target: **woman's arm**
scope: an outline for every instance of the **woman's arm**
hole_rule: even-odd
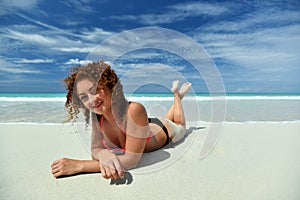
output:
[[[67,158],[63,158],[53,162],[51,166],[52,170],[52,173],[54,177],[66,176],[71,175],[87,172],[91,173],[96,172],[100,172],[99,162],[96,160],[76,160]]]
[[[86,173],[100,172],[100,164],[98,160],[93,156],[91,157],[94,159],[90,160],[78,160],[67,158],[62,158],[53,162],[51,166],[53,176],[56,177],[72,175],[82,173],[88,172]],[[95,133],[96,129],[94,129],[94,124],[93,126],[93,133],[94,137],[96,135]],[[96,125],[95,128],[97,128]]]
[[[147,113],[143,105],[139,103],[132,102],[129,106],[128,111],[127,117],[126,136],[126,142],[125,147],[126,151],[124,155],[119,155],[118,157],[122,165],[125,169],[131,169],[136,167],[140,160],[145,148],[146,144],[147,137],[149,136],[150,132]]]
[[[120,179],[123,175],[124,177],[124,169],[120,161],[116,155],[112,153],[104,147],[102,142],[103,138],[103,134],[101,132],[98,121],[97,120],[93,120],[92,134],[91,145],[91,150],[92,158],[98,162],[98,166],[101,172],[103,177],[109,179],[107,178]]]

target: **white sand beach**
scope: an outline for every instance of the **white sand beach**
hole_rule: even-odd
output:
[[[90,159],[89,154],[82,144],[73,126],[66,124],[0,124],[0,167],[1,171],[0,198],[5,200],[16,199],[116,199],[221,199],[239,200],[244,199],[279,199],[300,200],[300,123],[293,123],[225,123],[222,134],[214,150],[204,159],[199,159],[200,148],[207,133],[207,124],[199,125],[203,128],[193,130],[188,136],[187,140],[171,149],[162,150],[160,153],[167,155],[164,160],[155,162],[167,162],[172,156],[168,155],[180,149],[185,142],[190,142],[180,158],[165,167],[150,173],[142,173],[143,170],[130,171],[126,176],[126,180],[116,182],[102,178],[100,173],[79,175],[56,179],[52,176],[50,166],[53,161],[62,157],[67,157],[77,159]],[[151,164],[144,169],[151,169]],[[152,163],[153,167],[160,163]],[[152,155],[147,155],[150,160]]]

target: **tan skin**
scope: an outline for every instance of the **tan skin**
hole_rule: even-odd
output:
[[[134,102],[129,104],[127,111],[126,119],[119,125],[114,119],[111,102],[112,95],[108,88],[103,88],[96,94],[94,94],[95,88],[94,84],[89,79],[83,79],[77,83],[77,95],[82,102],[90,111],[98,114],[104,117],[101,130],[99,128],[96,124],[93,124],[91,151],[93,160],[76,160],[67,158],[63,158],[55,161],[51,164],[52,170],[52,174],[56,177],[67,175],[71,175],[84,172],[101,172],[102,176],[107,179],[119,179],[124,176],[125,169],[126,170],[134,168],[140,160],[143,152],[149,152],[154,151],[162,147],[165,143],[167,138],[165,134],[161,128],[155,124],[149,124],[146,111],[142,104]],[[177,89],[174,92],[174,103],[166,115],[167,118],[179,124],[185,125],[185,120],[181,105],[181,97]],[[105,148],[102,144],[103,137],[111,145],[117,146],[121,148],[125,148],[126,152],[122,155],[116,155]],[[150,133],[150,129],[153,135],[148,143],[146,143],[146,138]],[[126,127],[125,129],[126,135],[122,133],[121,127]],[[169,129],[166,123],[167,130]]]

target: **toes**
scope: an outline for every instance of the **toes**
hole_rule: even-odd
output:
[[[192,85],[191,83],[187,82],[183,84],[180,89],[179,93],[182,99],[184,97],[187,92],[188,92]]]
[[[178,88],[179,80],[174,80],[172,86],[171,91],[174,92],[178,90]]]

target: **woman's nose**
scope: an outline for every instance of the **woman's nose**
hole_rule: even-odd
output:
[[[93,106],[95,103],[97,103],[98,99],[99,101],[100,95],[98,94],[93,94],[95,95],[91,95],[90,99]]]
[[[95,93],[97,94],[94,94],[94,99],[96,100],[100,98],[100,94],[99,93]]]
[[[95,101],[95,99],[94,95],[89,95],[88,101],[89,99],[89,104],[93,105]]]

